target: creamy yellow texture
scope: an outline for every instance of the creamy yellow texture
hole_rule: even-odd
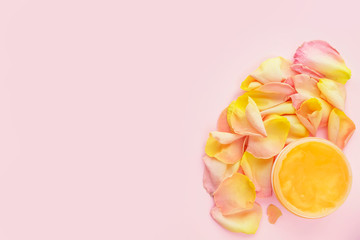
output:
[[[303,213],[310,215],[321,215],[337,207],[343,201],[347,194],[348,187],[351,181],[347,165],[341,154],[334,148],[324,143],[312,141],[300,144],[288,152],[284,158],[278,175],[279,179],[280,189],[282,195],[288,203]]]

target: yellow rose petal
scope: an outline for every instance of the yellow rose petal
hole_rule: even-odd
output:
[[[296,114],[301,123],[308,129],[311,134],[315,136],[322,119],[322,106],[318,98],[310,98],[302,103]]]
[[[291,102],[285,102],[278,105],[268,109],[261,111],[261,116],[264,117],[268,115],[275,114],[281,115],[290,114],[295,114],[296,110]]]
[[[267,137],[257,136],[249,136],[248,141],[247,151],[249,152],[257,158],[261,158],[265,159],[270,158],[278,154],[283,148],[286,142],[287,137],[290,129],[290,124],[288,120],[282,116],[274,115],[270,118],[265,120],[264,123],[267,134]]]
[[[344,85],[338,82],[329,79],[323,78],[322,77],[317,84],[318,88],[320,89],[321,93],[325,100],[326,100],[335,107],[343,111],[344,111],[345,105],[346,94],[346,90]]]
[[[241,89],[245,91],[249,91],[257,88],[261,86],[263,84],[259,82],[256,79],[249,75],[242,83],[241,85]]]
[[[248,152],[244,152],[241,162],[241,166],[246,176],[248,176],[250,180],[254,183],[257,197],[267,197],[271,196],[272,192],[271,181],[271,174],[274,158],[274,157],[267,159],[260,159],[255,157]]]
[[[316,80],[305,74],[300,74],[292,77],[297,94],[292,95],[291,98],[293,104],[296,109],[299,109],[302,103],[307,100],[311,98],[316,98],[320,102],[321,108],[321,115],[322,117],[319,126],[320,127],[326,126],[331,109],[332,111],[332,106],[326,101],[321,98],[322,94],[322,93],[319,89],[317,80]]]
[[[319,127],[323,127],[327,126],[330,113],[332,111],[333,107],[333,106],[326,101],[321,98],[317,98],[319,101],[321,105],[322,111],[321,109],[322,118]]]
[[[233,164],[237,162],[241,159],[243,152],[244,143],[245,137],[240,136],[236,134],[229,133],[223,132],[217,132],[215,131],[210,133],[205,148],[205,152],[209,157],[213,157],[226,164]]]
[[[265,83],[274,82],[280,82],[291,76],[295,74],[293,70],[291,68],[291,62],[288,60],[281,57],[274,57],[276,58],[272,58],[268,59],[261,63],[261,65],[251,74],[250,75],[259,82],[265,84]]]
[[[330,114],[328,126],[328,136],[329,140],[336,144],[339,148],[343,149],[353,134],[356,128],[356,127],[353,121],[342,111],[338,109],[334,108]]]
[[[284,83],[276,82],[271,82],[273,83],[268,83],[263,85],[256,89],[245,93],[244,95],[246,95],[252,98],[258,107],[261,111],[275,106],[287,101],[290,97],[291,95],[295,94],[295,89],[288,84]]]
[[[255,190],[255,186],[248,177],[240,173],[234,173],[233,175],[226,179],[222,182],[214,193],[214,197],[215,205],[221,210],[222,214],[227,215],[233,214],[239,212],[243,210],[252,208],[255,200],[256,195]]]
[[[242,135],[261,135],[266,136],[266,132],[264,126],[258,107],[252,99],[246,95],[242,95],[235,101],[234,101],[229,105],[227,113],[227,120],[229,125],[233,132]]]
[[[217,223],[226,229],[232,232],[241,232],[247,234],[253,234],[257,232],[262,215],[262,210],[259,204],[255,202],[252,208],[230,215],[223,215],[219,208],[215,207],[211,210],[210,214]]]
[[[214,158],[212,158],[208,156],[204,156],[203,160],[205,168],[204,169],[203,183],[204,187],[208,193],[212,195],[216,190],[220,184],[225,178],[229,177],[239,170],[240,166],[240,161],[239,161],[234,164],[226,164]]]
[[[284,115],[284,117],[288,120],[290,124],[290,128],[288,136],[286,142],[286,144],[290,143],[301,138],[307,137],[309,136],[309,132],[302,123],[301,123],[296,115]]]

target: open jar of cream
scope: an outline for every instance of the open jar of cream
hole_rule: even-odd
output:
[[[341,149],[329,141],[321,138],[307,137],[296,141],[288,145],[278,155],[274,163],[271,176],[273,189],[275,194],[283,206],[296,215],[306,218],[318,218],[326,216],[335,211],[344,202],[348,195],[351,187],[352,177],[350,166],[346,158]]]

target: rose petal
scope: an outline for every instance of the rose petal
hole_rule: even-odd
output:
[[[320,98],[316,98],[319,102],[321,106],[321,113],[322,117],[321,120],[319,128],[327,125],[328,118],[331,111],[333,107],[327,102],[324,100]],[[292,103],[294,107],[294,108],[298,110],[303,102],[309,99],[300,94],[295,94],[291,96]]]
[[[282,82],[287,84],[294,88],[295,87],[294,84],[292,77],[289,77],[284,80]]]
[[[321,121],[319,127],[322,127],[327,125],[328,119],[330,113],[333,108],[329,103],[324,100],[320,98],[316,98],[319,102],[321,106],[321,114],[322,116]],[[304,95],[299,94],[295,94],[291,96],[291,97],[294,108],[298,110],[303,102],[309,99],[311,99],[303,96]]]
[[[308,99],[309,98],[307,98],[304,96],[298,93],[291,95],[290,97],[293,105],[295,109],[299,109],[301,105],[304,101]]]
[[[231,132],[230,126],[229,125],[227,121],[227,109],[228,108],[224,109],[221,113],[217,122],[217,130],[220,132]]]
[[[229,177],[239,170],[240,166],[240,161],[235,163],[236,164],[226,164],[208,156],[204,156],[203,160],[205,168],[204,167],[203,185],[207,192],[212,195],[216,190],[220,184],[225,178]]]
[[[264,61],[251,75],[252,77],[261,83],[266,84],[264,83],[275,82],[280,82],[291,76],[295,74],[291,68],[291,62],[281,57],[274,57],[276,58],[271,58]]]
[[[350,139],[356,128],[356,127],[353,121],[342,111],[338,109],[334,108],[330,114],[328,125],[328,137],[330,141],[334,143],[339,147],[340,147],[342,150]]]
[[[306,127],[313,136],[315,136],[318,128],[320,125],[322,118],[322,111],[321,113],[322,108],[321,104],[318,98],[310,98],[302,103],[296,114],[301,123]]]
[[[319,127],[323,127],[327,126],[330,113],[332,111],[333,107],[326,101],[320,98],[317,98],[319,101],[321,105],[322,111],[321,109],[321,114],[322,116],[321,121]]]
[[[342,84],[332,80],[324,78],[321,78],[317,84],[317,85],[321,92],[325,100],[326,100],[335,107],[343,111],[344,111],[345,105],[346,93],[345,86]]]
[[[285,98],[292,94],[296,93],[295,92],[294,88],[292,87],[288,84],[280,82],[272,82],[263,85],[259,87],[256,91],[266,93],[270,93],[274,94],[275,93],[282,94],[283,98]]]
[[[313,78],[315,78],[315,79],[324,77],[324,75],[317,72],[313,70],[308,67],[301,64],[294,64],[291,66],[292,70],[293,70],[298,73],[302,73],[308,75]]]
[[[271,115],[271,118],[265,120],[264,123],[267,134],[267,137],[257,136],[249,136],[247,151],[256,157],[265,159],[270,158],[276,155],[281,151],[285,144],[290,128],[290,123],[285,117],[276,115]]]
[[[284,115],[285,114],[295,114],[296,110],[291,102],[285,102],[278,105],[268,109],[261,111],[261,116],[263,117],[272,114]]]
[[[257,88],[261,86],[263,84],[259,82],[256,79],[249,75],[242,83],[241,85],[241,89],[245,91],[249,91]]]
[[[317,85],[317,81],[309,76],[304,74],[300,74],[292,77],[294,83],[295,89],[297,92],[308,99],[309,98],[316,97],[320,97],[320,90],[319,90]]]
[[[299,120],[297,116],[295,115],[284,115],[284,117],[288,120],[290,124],[290,128],[288,136],[286,142],[286,144],[288,144],[292,142],[301,138],[307,137],[309,136],[309,132]]]
[[[294,63],[296,67],[293,66],[293,69],[301,73],[305,73],[309,74],[309,71],[303,71],[304,68],[308,70],[310,69],[312,73],[316,73],[315,75],[322,77],[323,76],[344,84],[350,79],[351,75],[350,69],[346,66],[344,61],[338,52],[325,41],[316,40],[314,41],[306,42],[298,48],[294,56]],[[303,70],[302,68],[298,66],[303,65]]]
[[[245,95],[241,95],[236,101],[234,101],[229,105],[227,115],[227,120],[232,131],[238,134],[243,135],[262,135],[266,136],[266,133],[262,119],[258,108],[254,101],[249,97]]]
[[[253,208],[246,210],[230,215],[225,216],[221,213],[220,209],[216,207],[212,208],[210,213],[214,220],[220,225],[226,229],[232,232],[240,232],[248,234],[253,234],[257,232],[262,215],[262,210],[259,204],[255,202]]]
[[[222,149],[222,151],[221,151],[214,156],[217,159],[227,164],[233,164],[240,160],[238,159],[241,158],[243,153],[243,144],[245,139],[244,137],[237,140]]]
[[[236,134],[229,133],[223,132],[217,132],[215,131],[210,133],[205,148],[205,152],[209,157],[213,157],[226,164],[233,164],[240,160],[242,156],[245,137],[240,136]]]
[[[217,141],[221,144],[228,144],[232,143],[236,140],[237,140],[242,137],[236,134],[223,132],[214,131],[209,134],[211,136]]]
[[[320,92],[317,86],[317,81],[309,76],[305,74],[300,74],[292,77],[292,79],[294,83],[294,87],[295,89],[298,93],[291,95],[291,99],[294,107],[298,109],[303,102],[308,99],[314,97],[319,98],[320,96]]]
[[[331,110],[332,110],[332,108],[329,104],[329,103],[320,98],[321,97],[321,93],[318,87],[318,82],[314,79],[304,74],[301,74],[297,75],[292,77],[292,78],[294,82],[295,88],[298,93],[291,96],[291,98],[293,105],[296,109],[299,109],[301,105],[304,101],[309,99],[312,98],[317,98],[321,104],[322,110],[321,109],[322,118],[319,126],[322,127],[327,125],[328,118]]]
[[[280,209],[274,205],[272,204],[270,204],[267,209],[267,212],[268,220],[271,224],[275,224],[277,220],[281,215],[282,217],[282,213]]]
[[[215,204],[221,211],[225,215],[229,215],[243,210],[252,208],[255,200],[256,195],[255,190],[255,186],[248,177],[240,173],[234,173],[233,175],[227,178],[222,182],[214,193],[214,198]]]
[[[271,196],[272,192],[271,181],[271,174],[273,163],[274,157],[267,159],[260,159],[255,157],[248,152],[244,152],[241,162],[241,166],[246,176],[248,176],[250,180],[254,183],[257,197],[267,197]]]
[[[269,83],[265,84],[254,90],[245,93],[244,95],[250,96],[254,101],[258,107],[261,111],[275,106],[281,103],[285,102],[289,99],[291,95],[295,93],[295,89],[290,86],[289,84],[277,82],[272,82],[274,83]]]

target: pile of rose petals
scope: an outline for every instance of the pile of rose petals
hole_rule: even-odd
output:
[[[338,52],[326,42],[317,40],[303,43],[296,51],[292,62],[279,56],[265,61],[241,83],[241,89],[246,91],[229,105],[221,114],[218,121],[217,131],[211,132],[206,144],[204,162],[205,167],[203,180],[204,188],[213,197],[215,205],[211,210],[211,215],[215,221],[225,228],[231,231],[252,234],[257,231],[262,214],[261,206],[255,201],[256,197],[261,198],[272,196],[271,175],[272,166],[276,156],[285,146],[291,142],[304,137],[315,136],[319,128],[328,128],[328,139],[343,149],[351,137],[356,126],[344,112],[346,95],[345,84],[351,77],[351,72]],[[281,215],[274,205],[268,208],[269,220],[273,223]]]

